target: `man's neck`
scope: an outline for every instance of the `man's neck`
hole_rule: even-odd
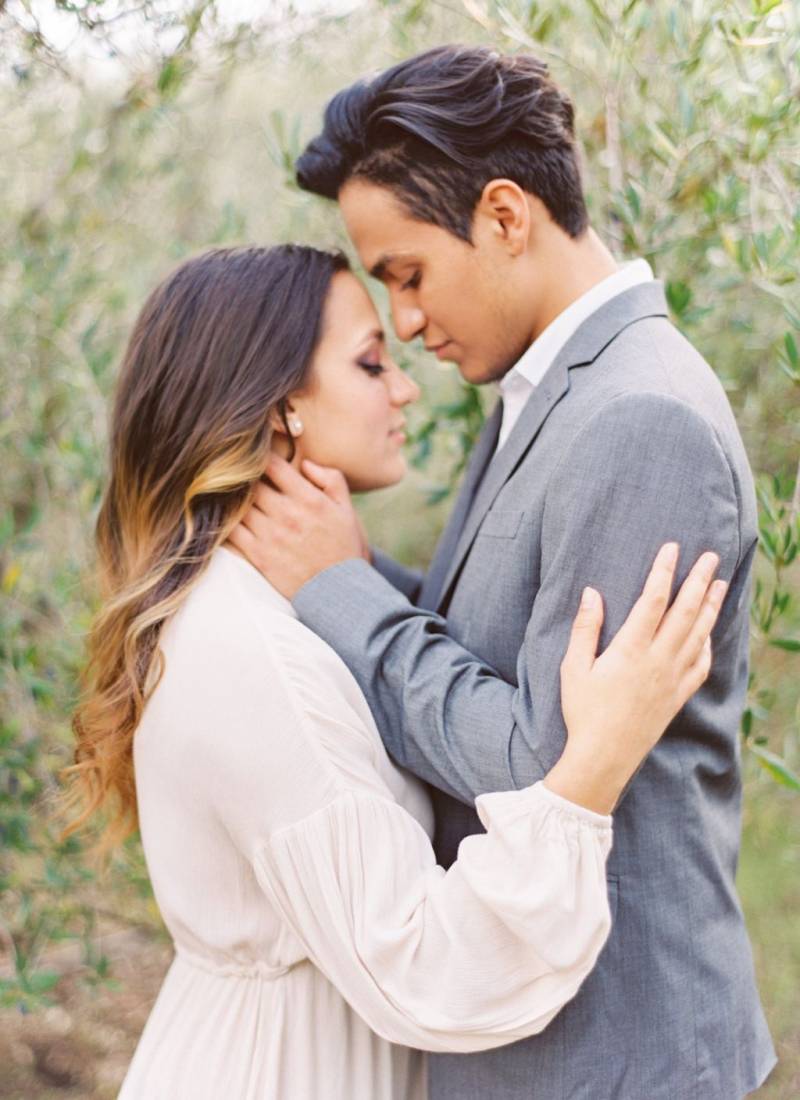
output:
[[[559,233],[543,262],[558,275],[551,279],[547,291],[540,300],[540,306],[530,338],[530,344],[566,309],[596,285],[618,270],[619,266],[611,253],[593,229],[589,228],[579,239],[575,240]]]

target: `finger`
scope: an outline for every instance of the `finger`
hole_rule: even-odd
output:
[[[686,644],[704,601],[719,563],[719,556],[711,551],[701,555],[684,581],[672,605],[666,614],[657,634],[659,644],[668,648],[670,652],[678,653]]]
[[[589,671],[596,658],[604,615],[603,601],[599,593],[588,586],[583,593],[579,609],[573,622],[569,644],[564,659],[562,667],[573,672]]]
[[[309,460],[303,460],[301,467],[302,471],[310,481],[338,503],[347,503],[350,499],[350,495],[346,480],[340,470],[330,467],[322,466]]]
[[[273,490],[260,494],[260,504],[251,506],[240,521],[248,530],[260,540],[280,539],[283,533],[302,531],[304,527],[304,514],[296,502]]]
[[[275,526],[287,522],[285,514],[295,507],[284,495],[263,482],[259,482],[253,489],[250,506],[241,518],[240,523],[258,537],[264,537],[269,530],[271,525]]]
[[[713,655],[711,639],[709,638],[704,644],[698,657],[681,681],[681,685],[679,702],[681,707],[686,703],[707,680],[711,671],[713,660]]]
[[[667,608],[674,578],[679,552],[679,545],[675,541],[663,545],[657,555],[646,581],[641,595],[634,605],[617,635],[620,641],[639,647],[652,641]]]
[[[265,529],[271,521],[265,514],[258,509],[251,507],[244,515],[240,521],[239,526],[247,530],[252,537],[257,541],[265,537]]]
[[[728,587],[727,583],[721,580],[715,580],[708,590],[682,651],[682,657],[689,668],[698,661],[705,645],[709,643],[711,634],[716,624]]]
[[[272,452],[267,460],[265,471],[270,480],[276,488],[289,497],[302,501],[310,501],[316,499],[320,490],[285,460]]]
[[[280,512],[281,505],[286,499],[283,494],[263,482],[259,482],[254,489],[251,506],[257,509],[265,515],[270,516]]]
[[[229,543],[242,553],[249,558],[251,552],[257,543],[255,536],[241,521],[230,533],[224,545]]]

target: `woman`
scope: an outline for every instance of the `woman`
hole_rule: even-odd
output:
[[[675,562],[669,547],[659,556],[642,599],[602,658],[594,660],[602,615],[590,601],[579,615],[564,665],[565,753],[543,782],[522,791],[482,796],[478,806],[488,833],[467,839],[447,873],[434,863],[430,806],[421,785],[391,765],[357,684],[334,652],[296,620],[291,606],[225,541],[249,505],[270,450],[342,468],[354,491],[390,485],[404,474],[402,411],[417,389],[387,356],[373,304],[342,256],[291,246],[214,251],[184,264],[151,295],[135,326],[122,369],[112,427],[112,471],[97,527],[107,595],[91,635],[86,696],[76,715],[76,776],[89,799],[83,815],[112,804],[111,837],[139,823],[156,897],[177,951],[121,1091],[122,1100],[323,1100],[415,1100],[424,1096],[423,1049],[469,1051],[507,1043],[540,1030],[575,992],[593,965],[610,928],[604,864],[611,842],[610,809],[650,747],[709,670],[709,637],[725,586],[711,580],[716,559],[704,555],[665,616]]]

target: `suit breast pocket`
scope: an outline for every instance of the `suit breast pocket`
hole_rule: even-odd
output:
[[[477,532],[477,537],[484,537],[500,539],[514,539],[518,533],[525,515],[524,510],[498,508],[489,510]]]

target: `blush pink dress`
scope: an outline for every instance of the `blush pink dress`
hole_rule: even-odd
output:
[[[423,786],[389,762],[361,690],[337,654],[298,621],[291,607],[247,562],[221,548],[161,636],[166,669],[135,734],[134,757],[142,840],[157,901],[176,951],[119,1095],[122,1100],[424,1100],[424,1050],[469,1052],[509,1043],[543,1029],[580,986],[602,949],[610,924],[604,867],[611,842],[611,820],[565,801],[543,786],[480,797],[477,805],[487,833],[464,840],[456,863],[446,872],[437,865],[431,845],[432,814]]]

